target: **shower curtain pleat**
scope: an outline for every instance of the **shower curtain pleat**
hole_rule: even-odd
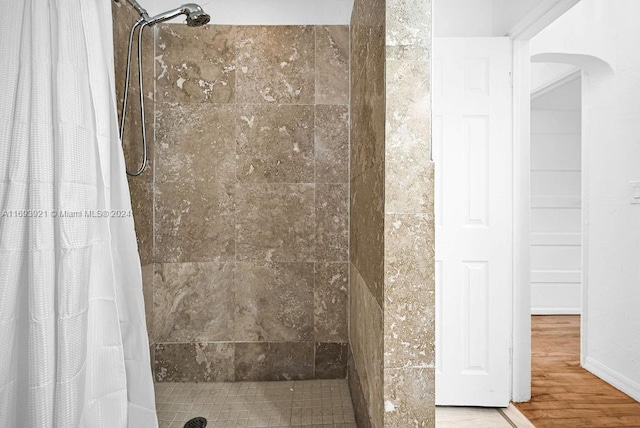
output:
[[[4,96],[0,97],[0,427],[57,427],[157,428],[145,317],[141,275],[122,150],[118,138],[113,65],[110,0],[27,0],[16,2],[0,1],[0,81]],[[95,217],[100,213],[109,213],[108,217]]]

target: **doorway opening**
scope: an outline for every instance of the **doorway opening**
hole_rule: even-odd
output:
[[[525,302],[526,318],[530,317],[530,289],[525,292],[513,285],[525,278],[528,288],[529,270],[516,265],[514,253],[520,242],[527,242],[525,253],[529,257],[529,177],[523,184],[513,175],[522,162],[529,173],[529,135],[522,142],[515,126],[518,119],[520,94],[513,90],[526,87],[527,105],[529,101],[529,71],[518,68],[523,60],[529,68],[528,41],[579,0],[541,2],[524,0],[435,0],[434,5],[433,92],[433,152],[436,165],[435,193],[436,245],[436,405],[506,407],[521,386],[524,393],[519,399],[527,399],[530,387],[530,319],[526,320],[527,337],[517,336],[515,331],[521,329],[515,314]],[[526,219],[516,212],[522,199],[526,198]],[[520,362],[516,353],[524,348],[529,355],[525,362]],[[523,123],[529,124],[528,105]]]
[[[512,12],[504,1],[434,1],[433,115],[433,151],[436,168],[436,403],[441,405],[502,407],[505,403],[531,400],[531,316],[563,316],[549,324],[573,333],[574,366],[581,366],[633,397],[640,397],[640,378],[634,362],[640,358],[640,342],[635,341],[639,319],[631,302],[637,302],[638,260],[636,204],[640,204],[640,183],[636,160],[639,155],[636,78],[640,61],[628,44],[637,38],[636,27],[627,18],[640,9],[640,4],[625,0],[613,9],[596,0],[551,0],[543,2],[506,2],[512,5],[533,7],[506,33],[500,33],[502,18]],[[621,298],[607,288],[608,276],[614,276],[617,288],[628,298]],[[502,109],[505,78],[513,103]],[[501,314],[498,329],[492,317],[507,307],[510,315]],[[511,126],[508,145],[501,145],[504,130]],[[507,370],[500,365],[506,352]],[[507,289],[502,279],[507,272]],[[612,239],[616,247],[606,247]]]
[[[582,77],[580,69],[570,64],[531,62],[531,127],[530,150],[531,209],[530,264],[531,268],[532,396],[533,401],[554,391],[549,386],[561,382],[563,377],[574,373],[580,365],[580,318],[582,303],[582,154]],[[530,405],[521,405],[523,411],[530,410]]]
[[[530,260],[531,272],[531,314],[539,316],[548,315],[580,315],[582,303],[581,279],[582,275],[582,195],[581,160],[582,140],[581,136],[582,82],[580,70],[570,65],[550,63],[532,63],[531,76],[532,85],[531,108],[530,171],[531,189],[531,238]]]

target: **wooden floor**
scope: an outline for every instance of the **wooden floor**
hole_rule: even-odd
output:
[[[565,428],[590,427],[640,427],[640,404],[626,395],[580,367],[580,316],[532,316],[532,401],[525,403],[516,403],[517,408],[537,427],[561,427]]]

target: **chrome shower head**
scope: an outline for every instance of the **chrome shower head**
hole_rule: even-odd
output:
[[[186,21],[187,25],[193,27],[197,27],[205,25],[210,22],[210,17],[199,5],[195,4],[188,4],[183,6],[188,12],[186,15]]]
[[[210,21],[210,17],[198,4],[188,3],[190,4],[185,4],[175,9],[161,13],[151,18],[147,21],[147,25],[152,25],[172,19],[180,15],[185,15],[187,25],[191,27],[196,27],[205,25]]]

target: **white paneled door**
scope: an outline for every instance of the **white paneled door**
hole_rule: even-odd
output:
[[[507,406],[510,400],[510,351],[512,336],[512,92],[511,86],[512,44],[508,38],[436,38],[434,42],[433,83],[434,99],[433,116],[434,159],[436,163],[436,313],[436,401],[437,405]]]

